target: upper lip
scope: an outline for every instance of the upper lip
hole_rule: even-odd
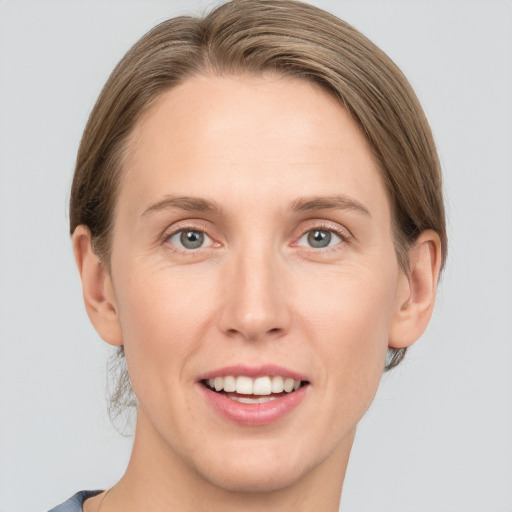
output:
[[[253,378],[268,376],[280,376],[284,378],[293,378],[294,380],[309,381],[307,377],[297,371],[274,364],[267,364],[255,366],[242,364],[237,364],[216,369],[203,373],[198,377],[198,381],[201,381],[217,377],[234,376],[245,376]]]

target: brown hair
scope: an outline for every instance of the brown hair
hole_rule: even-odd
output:
[[[216,8],[204,17],[176,17],[157,25],[133,46],[115,68],[105,85],[91,113],[79,148],[70,202],[70,233],[82,223],[90,228],[95,250],[109,268],[110,242],[123,157],[129,136],[142,113],[165,91],[192,76],[199,74],[277,73],[314,82],[339,99],[366,135],[381,170],[392,208],[395,248],[402,269],[408,269],[407,251],[423,230],[434,229],[441,238],[443,262],[446,255],[447,245],[440,166],[431,131],[420,104],[407,80],[391,59],[363,35],[348,24],[323,10],[294,0],[232,0]],[[386,369],[396,366],[404,356],[405,348],[389,352]],[[124,373],[124,386],[129,390],[129,382]]]

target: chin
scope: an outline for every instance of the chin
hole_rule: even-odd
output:
[[[268,440],[264,443],[256,443],[250,447],[243,443],[235,448],[223,450],[220,461],[213,453],[210,459],[203,458],[196,462],[196,471],[206,480],[216,487],[226,491],[242,493],[271,493],[292,487],[306,477],[324,458],[315,453],[305,445],[302,450],[296,445],[290,446],[285,442],[278,446]]]
[[[249,462],[240,467],[235,465],[229,464],[221,469],[214,472],[203,473],[202,477],[209,481],[213,485],[218,488],[231,492],[248,494],[249,493],[270,493],[282,490],[291,487],[303,478],[306,471],[298,469],[291,471],[287,468],[277,467],[272,468],[262,467],[262,464],[252,464]]]

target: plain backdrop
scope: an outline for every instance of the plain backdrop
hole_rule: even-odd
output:
[[[311,2],[350,22],[383,48],[406,73],[422,102],[432,126],[443,165],[450,241],[448,259],[432,324],[399,368],[384,377],[374,403],[360,425],[345,482],[342,509],[346,512],[512,512],[512,2],[508,0],[328,0]],[[110,352],[89,324],[82,303],[80,284],[74,265],[67,227],[67,204],[77,146],[89,112],[108,74],[131,44],[160,20],[182,13],[200,13],[213,2],[176,0],[101,1],[0,0],[0,512],[45,511],[81,489],[107,488],[121,476],[129,456],[131,439],[120,436],[108,422],[105,403],[105,362]]]

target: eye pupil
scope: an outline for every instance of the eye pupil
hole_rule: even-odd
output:
[[[194,231],[188,230],[190,231],[183,231],[180,236],[180,241],[183,246],[189,249],[196,249],[202,246],[204,242],[204,234],[198,231]]]
[[[327,247],[331,240],[331,234],[329,231],[317,230],[312,230],[308,235],[308,242],[312,247],[319,248]]]

